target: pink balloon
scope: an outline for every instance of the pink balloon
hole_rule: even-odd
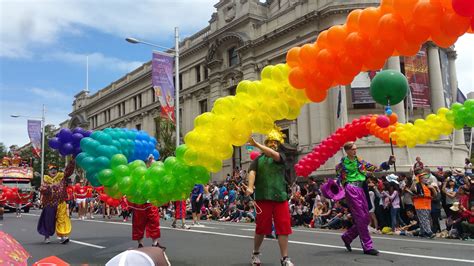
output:
[[[253,160],[257,158],[260,154],[261,153],[257,151],[253,151],[250,153],[250,157],[252,161]]]
[[[383,115],[381,115],[377,117],[376,122],[376,123],[379,127],[384,128],[388,127],[390,124],[390,120],[387,116]]]

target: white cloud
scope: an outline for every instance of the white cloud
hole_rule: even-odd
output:
[[[121,72],[128,72],[133,70],[143,64],[143,62],[135,61],[126,61],[116,58],[112,57],[108,57],[100,53],[84,54],[65,52],[59,52],[55,53],[49,54],[43,56],[42,59],[48,61],[50,60],[55,61],[59,61],[69,63],[74,65],[81,64],[86,64],[86,57],[89,56],[89,66],[92,68],[117,70]]]
[[[455,49],[457,52],[456,67],[458,83],[458,87],[462,90],[464,94],[474,91],[474,34],[465,34],[457,41],[455,45]]]
[[[190,34],[206,26],[215,8],[213,6],[218,0],[195,0],[191,1],[179,0],[143,0],[139,1],[117,0],[77,0],[73,1],[53,0],[42,1],[32,0],[2,0],[0,4],[0,38],[2,42],[0,49],[0,56],[13,58],[20,57],[29,57],[33,55],[32,48],[38,46],[52,45],[60,38],[61,34],[79,34],[84,27],[95,29],[101,32],[105,32],[122,38],[131,35],[143,38],[156,39],[164,35],[173,36],[174,26],[180,27],[181,31]]]

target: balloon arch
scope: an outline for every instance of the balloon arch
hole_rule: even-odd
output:
[[[104,184],[107,194],[116,198],[126,193],[130,201],[138,203],[149,201],[157,205],[187,197],[194,184],[208,182],[211,173],[222,170],[222,161],[231,158],[234,146],[243,146],[252,133],[266,134],[271,130],[275,121],[284,119],[293,120],[297,118],[303,105],[312,102],[324,102],[331,87],[350,84],[354,77],[362,71],[382,69],[389,56],[414,56],[425,42],[432,41],[440,47],[446,48],[452,46],[460,36],[474,29],[474,0],[382,0],[380,6],[354,10],[350,12],[344,25],[336,25],[320,33],[316,41],[287,51],[286,64],[268,65],[261,71],[261,80],[252,81],[244,80],[238,84],[235,95],[217,99],[211,111],[195,117],[193,130],[185,135],[185,143],[176,149],[176,157],[169,157],[163,162],[157,162],[150,168],[144,167],[143,161],[131,161],[147,155],[156,141],[140,132],[123,129],[108,129],[79,141],[82,152],[77,157],[77,162],[80,166],[91,170],[87,177],[97,184]],[[449,135],[454,128],[459,129],[465,125],[474,126],[474,101],[468,100],[464,104],[454,103],[450,109],[443,108],[414,123],[398,123],[395,113],[388,116],[367,115],[353,121],[327,138],[295,166],[296,172],[304,177],[315,170],[336,152],[345,141],[371,134],[387,142],[391,139],[400,147],[411,147],[437,139],[442,135]],[[149,150],[143,154],[133,148],[137,145]]]

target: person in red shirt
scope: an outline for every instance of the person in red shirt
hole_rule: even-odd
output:
[[[173,202],[175,210],[175,214],[173,219],[172,226],[174,228],[176,228],[177,219],[178,220],[180,219],[182,223],[181,228],[184,229],[190,229],[190,227],[189,226],[185,224],[186,212],[186,200],[179,200],[181,201],[177,201]]]
[[[86,187],[82,184],[78,182],[75,186],[74,197],[76,201],[76,203],[78,207],[78,215],[79,219],[84,220],[87,209],[86,208],[87,195],[87,191]]]
[[[75,206],[74,195],[74,187],[72,186],[67,186],[67,201],[66,199],[67,207],[67,212],[69,217],[71,217],[73,211]]]
[[[461,223],[462,231],[462,239],[466,241],[469,237],[474,240],[474,205],[470,207],[470,210],[466,208],[461,203],[460,205],[460,209],[462,212],[462,217],[467,220]]]
[[[95,219],[94,218],[93,214],[94,210],[95,199],[93,194],[94,190],[94,188],[90,185],[89,181],[88,184],[85,188],[87,192],[86,195],[86,212],[90,213],[89,214],[89,218],[91,219]]]
[[[129,204],[127,200],[126,196],[123,196],[120,201],[121,209],[121,214],[123,218],[123,222],[127,222],[130,215]]]

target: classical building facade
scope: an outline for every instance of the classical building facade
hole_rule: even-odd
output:
[[[267,0],[264,4],[257,0],[221,0],[215,5],[216,11],[209,21],[209,26],[180,42],[180,114],[181,140],[193,127],[193,121],[197,115],[211,110],[214,101],[221,97],[235,94],[236,85],[242,80],[257,80],[264,66],[284,62],[287,51],[292,47],[315,41],[319,33],[333,25],[344,23],[348,13],[355,9],[378,5],[380,1],[361,0],[353,1],[305,0]],[[140,67],[92,95],[83,90],[75,96],[69,127],[79,126],[91,129],[102,129],[108,127],[122,127],[142,129],[154,136],[156,127],[154,118],[160,115],[159,102],[154,95],[151,83],[151,63],[147,62]],[[383,113],[383,106],[375,104],[360,104],[355,98],[360,97],[360,83],[364,83],[364,76],[357,76],[352,86],[333,88],[324,102],[304,106],[299,117],[293,121],[277,121],[286,133],[288,142],[297,147],[299,156],[306,154],[316,145],[342,125],[361,115],[371,113]],[[457,93],[456,70],[454,63],[456,55],[453,49],[443,50],[449,59],[448,64],[440,59],[440,48],[427,43],[428,71],[429,75],[430,105],[408,112],[410,121],[423,117],[450,103],[451,96]],[[453,135],[426,145],[417,146],[413,149],[395,148],[398,170],[408,170],[417,155],[428,165],[462,166],[467,150],[460,131]],[[378,164],[387,159],[390,153],[390,147],[372,136],[358,140],[359,154],[368,161]],[[224,162],[223,171],[215,175],[215,179],[221,179],[235,167],[247,168],[250,159],[245,147],[236,147],[233,158]],[[334,173],[334,166],[343,154],[339,153],[318,170],[315,175],[329,175]],[[385,67],[403,71],[403,58],[391,57]],[[401,122],[406,122],[405,107],[403,102],[393,107]],[[449,89],[443,86],[442,70],[447,68]],[[354,94],[353,85],[358,84],[358,92]]]

